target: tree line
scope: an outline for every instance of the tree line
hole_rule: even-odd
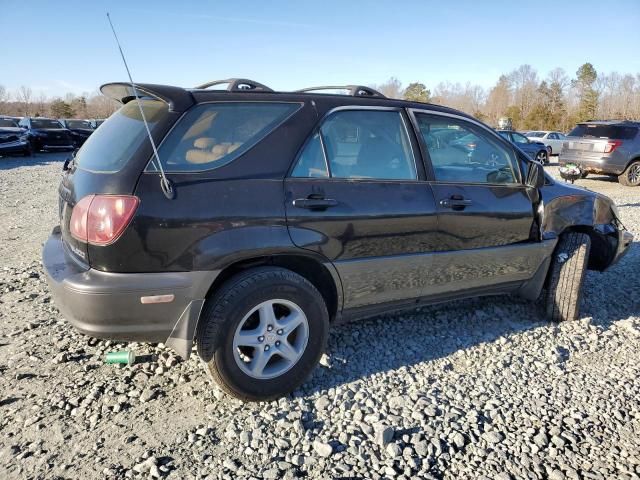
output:
[[[536,70],[529,65],[522,65],[508,74],[501,75],[494,86],[488,89],[470,82],[463,85],[459,83],[441,82],[431,90],[421,82],[413,82],[404,87],[398,79],[393,77],[383,84],[372,86],[388,97],[438,104],[461,110],[495,127],[500,117],[512,118],[514,128],[521,130],[534,129],[568,131],[578,122],[595,119],[629,119],[640,120],[640,74],[598,73],[591,63],[584,63],[571,78],[563,69],[557,68],[549,72],[546,77],[540,78]]]
[[[8,90],[0,84],[0,115],[17,116],[40,116],[58,118],[107,118],[119,107],[118,103],[96,92],[92,94],[84,93],[80,95],[69,93],[62,97],[55,97],[51,98],[42,93],[35,95],[30,87],[22,86],[13,92]]]
[[[578,122],[593,119],[631,119],[640,120],[640,74],[598,73],[591,63],[584,63],[571,78],[562,68],[555,68],[542,79],[532,66],[525,64],[506,74],[501,75],[494,86],[487,89],[471,82],[465,83],[440,82],[430,90],[422,82],[412,82],[405,87],[397,78],[391,77],[385,84],[371,85],[389,98],[399,98],[448,106],[468,113],[496,127],[500,117],[512,118],[514,128],[522,130],[536,129],[568,131]],[[35,95],[29,87],[23,86],[11,93],[0,84],[0,114],[16,116],[48,116],[56,118],[106,118],[119,107],[116,102],[98,93],[77,95],[69,93],[63,97],[50,98],[43,94]]]

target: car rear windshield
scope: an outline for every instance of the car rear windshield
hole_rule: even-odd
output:
[[[78,120],[67,120],[66,123],[68,128],[88,129],[92,128],[90,122],[86,121]]]
[[[302,105],[295,103],[255,102],[218,102],[199,105],[191,109],[178,124],[160,147],[159,155],[165,169],[170,172],[187,172],[211,170],[226,165],[244,153],[274,130]],[[156,165],[151,161],[146,171],[155,171]]]
[[[578,124],[569,134],[568,136],[579,137],[613,139],[628,140],[634,138],[638,131],[638,127],[631,126],[617,125],[587,124]]]
[[[532,131],[534,132],[529,132],[524,134],[528,137],[535,137],[537,138],[542,137],[544,136],[544,132]]]
[[[63,128],[61,124],[57,120],[43,119],[35,119],[31,121],[32,128],[37,129],[58,129]]]
[[[94,172],[109,173],[119,171],[145,141],[149,142],[148,137],[137,100],[132,100],[123,106],[99,127],[101,128],[90,136],[78,152],[75,158],[76,165],[80,168]],[[144,111],[146,119],[152,132],[156,124],[168,115],[168,105],[162,101],[150,99],[141,99],[140,102]]]
[[[18,126],[16,122],[12,120],[6,119],[0,119],[0,127],[9,127],[14,128]]]

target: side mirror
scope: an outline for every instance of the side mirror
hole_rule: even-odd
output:
[[[545,177],[544,168],[540,162],[534,161],[530,161],[529,163],[526,180],[526,185],[534,188],[538,189],[543,187],[545,183]]]

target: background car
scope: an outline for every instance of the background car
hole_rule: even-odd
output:
[[[15,120],[9,117],[0,117],[0,156],[9,155],[19,155],[30,156],[32,153],[28,137],[24,129],[20,128]]]
[[[105,119],[90,119],[89,121],[91,125],[91,126],[94,130],[98,128],[103,122],[104,124]]]
[[[533,141],[529,139],[524,135],[518,132],[510,130],[498,130],[498,133],[508,140],[510,141],[530,156],[530,158],[534,159],[543,164],[549,164],[549,151],[544,143],[537,141]]]
[[[558,155],[562,148],[566,137],[563,133],[556,131],[543,131],[540,130],[536,131],[525,132],[525,136],[531,141],[544,143],[547,147],[549,155]]]
[[[640,186],[640,121],[627,121],[611,120],[609,121],[591,121],[578,124],[569,134],[565,141],[559,157],[559,162],[561,166],[571,163],[579,165],[585,178],[589,173],[598,173],[616,176],[621,184],[627,186]]]
[[[94,129],[91,124],[91,122],[87,120],[77,119],[59,119],[60,123],[67,129],[70,131],[71,135],[76,147],[82,146],[88,137],[93,133]]]
[[[58,120],[41,117],[24,117],[18,124],[26,129],[29,142],[33,151],[48,150],[68,150],[70,151],[75,149],[75,145],[70,131],[65,128]]]

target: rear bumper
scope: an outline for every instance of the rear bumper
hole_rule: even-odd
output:
[[[625,170],[625,165],[614,161],[613,157],[587,157],[564,153],[559,154],[559,164],[562,166],[568,163],[573,163],[578,165],[585,171],[589,173],[596,173],[620,175]]]
[[[190,353],[196,325],[207,292],[218,272],[114,273],[95,270],[77,263],[65,247],[58,232],[54,230],[43,248],[43,265],[54,302],[69,322],[82,333],[99,338],[125,341],[164,342],[187,359]],[[173,300],[167,303],[142,303],[141,297],[173,294]]]

